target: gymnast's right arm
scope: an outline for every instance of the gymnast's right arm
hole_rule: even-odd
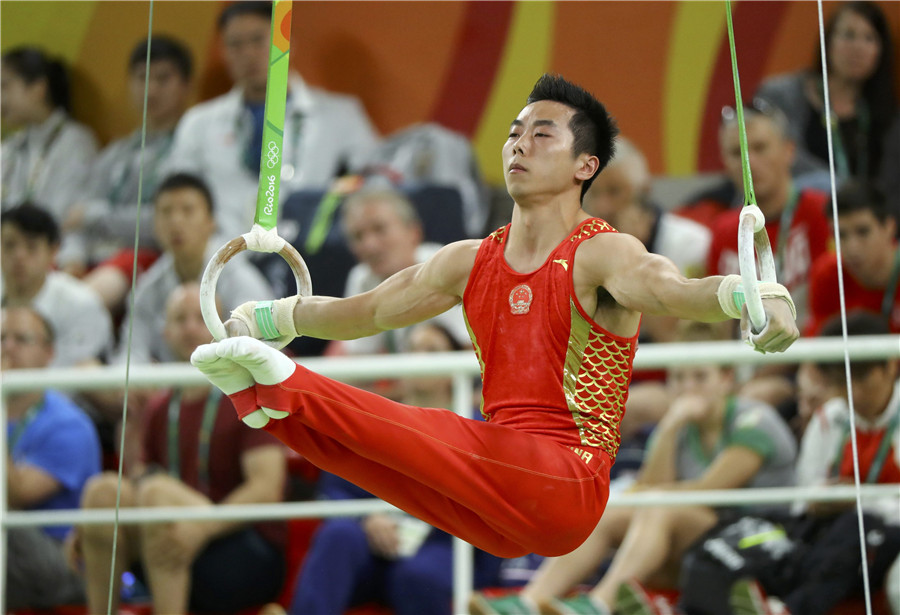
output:
[[[375,334],[385,330],[405,327],[431,318],[449,309],[460,302],[480,244],[480,240],[466,240],[446,245],[424,263],[412,266],[395,274],[370,291],[346,298],[320,296],[292,297],[275,301],[272,305],[272,320],[281,336],[297,337],[301,335],[334,340],[353,339]],[[229,336],[248,335],[259,338],[263,337],[255,315],[256,302],[248,302],[235,309],[225,326]]]

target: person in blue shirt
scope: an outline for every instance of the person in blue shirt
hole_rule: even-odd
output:
[[[15,510],[49,510],[78,508],[82,489],[88,478],[100,471],[101,451],[99,439],[92,422],[82,410],[62,394],[52,391],[32,391],[9,395],[7,399],[7,427],[8,451],[6,484],[9,508]],[[82,601],[85,594],[79,577],[68,567],[62,543],[71,528],[66,526],[13,528],[8,531],[6,602],[8,609],[45,608]],[[54,333],[48,321],[33,308],[21,306],[10,306],[3,309],[0,338],[2,370],[45,368],[53,358]]]

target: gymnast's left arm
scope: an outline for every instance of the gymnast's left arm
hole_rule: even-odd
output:
[[[649,314],[666,315],[684,319],[711,322],[742,317],[742,310],[734,302],[733,293],[740,281],[740,276],[713,276],[702,278],[685,278],[668,258],[648,252],[640,241],[629,235],[621,233],[608,233],[586,240],[579,252],[577,263],[586,265],[579,275],[597,286],[603,286],[623,308]],[[768,351],[783,351],[799,337],[793,303],[785,287],[776,284],[763,295],[763,304],[769,324],[766,329],[753,339],[758,349]]]

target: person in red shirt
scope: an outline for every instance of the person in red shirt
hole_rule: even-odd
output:
[[[248,429],[236,419],[231,401],[214,387],[197,386],[165,391],[150,401],[143,414],[141,467],[130,469],[130,478],[121,484],[121,506],[200,506],[275,502],[283,499],[286,477],[286,449],[266,432]],[[113,609],[116,613],[122,572],[140,561],[136,574],[141,574],[153,597],[154,613],[221,612],[235,612],[276,600],[285,573],[284,552],[286,529],[282,523],[246,524],[228,521],[178,521],[119,527]],[[192,282],[177,287],[167,300],[164,336],[177,360],[186,361],[195,347],[211,339],[200,312],[199,284]],[[78,550],[83,556],[89,613],[107,613],[113,533],[110,526],[92,525],[79,527]],[[115,508],[119,476],[110,471],[93,479],[85,488],[81,505],[86,508]]]
[[[841,242],[843,281],[843,295],[847,310],[860,309],[879,314],[888,321],[891,332],[900,334],[900,294],[897,289],[900,282],[900,248],[896,240],[896,221],[889,211],[884,197],[880,191],[871,185],[851,181],[844,184],[837,193],[839,235]],[[827,253],[815,260],[810,277],[810,321],[805,331],[806,335],[817,335],[824,323],[839,314],[841,297],[839,290],[837,254]]]
[[[191,361],[230,396],[244,422],[268,430],[319,467],[348,479],[423,520],[498,556],[511,557],[527,554],[559,555],[572,551],[590,534],[604,510],[609,493],[609,469],[615,457],[641,315],[644,311],[695,320],[718,321],[740,316],[732,295],[738,277],[686,279],[668,259],[648,253],[640,241],[585,213],[580,202],[592,179],[611,159],[616,126],[602,105],[586,91],[558,76],[545,75],[537,82],[524,108],[513,121],[501,152],[507,187],[515,202],[511,223],[481,240],[466,240],[446,245],[427,261],[399,272],[369,292],[346,298],[309,296],[246,304],[235,310],[226,326],[233,337],[196,349]],[[301,334],[330,339],[359,337],[420,322],[461,302],[482,372],[484,422],[471,421],[447,411],[403,405],[314,374],[253,337],[262,337],[257,316],[275,327],[283,341]],[[765,292],[769,326],[752,340],[764,351],[783,351],[798,337],[787,290],[776,284]]]
[[[750,165],[756,202],[766,219],[766,230],[772,247],[779,279],[790,291],[797,309],[799,324],[804,325],[807,313],[807,287],[809,272],[813,262],[828,250],[830,229],[825,209],[828,195],[814,190],[796,190],[792,184],[791,171],[795,148],[788,136],[786,120],[781,112],[772,107],[745,107],[746,131]],[[713,240],[708,254],[707,273],[723,275],[739,273],[737,242],[740,208],[733,208],[718,214],[712,224]],[[739,130],[735,117],[732,113],[723,115],[720,137],[723,162],[735,186],[742,186],[742,171]]]

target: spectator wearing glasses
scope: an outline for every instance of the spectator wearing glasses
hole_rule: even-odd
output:
[[[844,2],[828,21],[825,32],[825,39],[831,114],[834,128],[832,132],[835,168],[839,181],[854,177],[864,180],[878,178],[885,146],[884,137],[897,112],[897,101],[894,84],[893,47],[889,28],[883,12],[875,2]],[[790,133],[798,148],[794,171],[799,184],[829,186],[828,168],[829,160],[820,51],[817,44],[812,65],[804,71],[773,77],[763,82],[756,94],[782,109],[789,119]]]
[[[216,221],[223,236],[230,238],[247,231],[252,221],[258,185],[270,40],[272,6],[270,2],[243,1],[230,4],[222,11],[218,24],[226,65],[235,86],[230,92],[191,108],[179,124],[165,172],[190,172],[202,177],[212,189],[217,207]],[[296,72],[289,75],[284,132],[281,197],[301,189],[324,189],[329,187],[332,179],[362,165],[376,145],[376,134],[360,102],[353,97],[335,94],[310,86]]]

